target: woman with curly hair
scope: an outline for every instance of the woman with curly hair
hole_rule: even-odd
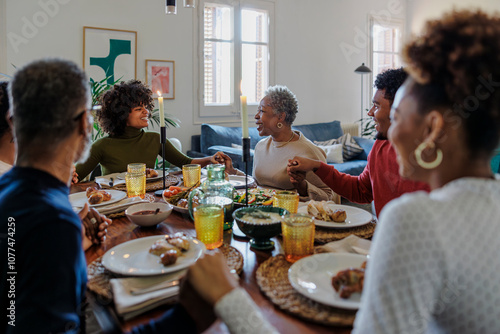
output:
[[[259,185],[282,189],[296,189],[303,201],[311,199],[318,200],[332,200],[335,194],[329,187],[324,184],[318,176],[311,172],[300,178],[296,179],[290,178],[287,173],[287,161],[297,155],[326,162],[326,155],[324,151],[315,145],[300,132],[292,130],[292,126],[299,108],[296,96],[285,86],[276,85],[268,88],[255,116],[258,131],[260,136],[268,136],[257,143],[254,154],[253,175]],[[231,174],[243,174],[234,169],[230,160],[226,160],[226,170]]]
[[[151,132],[143,130],[149,125],[150,112],[154,109],[152,91],[139,80],[130,80],[116,85],[102,95],[101,100],[102,104],[101,111],[97,113],[97,119],[102,129],[108,136],[95,141],[92,146],[90,156],[85,163],[77,164],[76,171],[81,179],[87,176],[100,163],[103,175],[126,171],[128,163],[139,162],[146,163],[147,168],[154,168],[157,157],[161,152],[160,134],[156,132]],[[193,159],[185,155],[174,147],[168,139],[165,145],[166,160],[179,167],[183,165],[192,163],[204,166],[211,163],[217,163],[216,158],[220,156],[220,151],[211,157]]]
[[[405,47],[404,56],[410,76],[396,95],[391,114],[392,123],[387,136],[396,150],[400,173],[403,177],[428,183],[433,191],[407,194],[389,203],[382,211],[371,249],[365,280],[361,306],[355,320],[354,333],[500,333],[499,305],[500,257],[500,233],[499,216],[500,182],[491,171],[490,160],[500,140],[500,17],[488,15],[480,11],[454,11],[444,15],[441,19],[428,22],[422,35]]]

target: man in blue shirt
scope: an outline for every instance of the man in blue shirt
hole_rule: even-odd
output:
[[[16,165],[0,179],[0,242],[1,254],[0,309],[8,311],[0,330],[7,333],[85,333],[83,309],[86,283],[86,264],[82,246],[81,222],[77,214],[73,211],[68,198],[73,164],[77,161],[85,161],[88,155],[92,125],[92,117],[89,112],[89,97],[88,82],[84,72],[71,62],[53,59],[34,61],[18,71],[10,85],[12,101],[12,119],[17,146],[17,156]],[[177,305],[157,322],[135,329],[135,333],[196,332],[195,322],[183,307]]]

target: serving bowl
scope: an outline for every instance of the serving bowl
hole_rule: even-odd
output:
[[[244,234],[251,238],[250,243],[251,247],[260,250],[268,250],[274,248],[274,242],[269,239],[276,236],[281,233],[281,219],[267,223],[256,223],[243,220],[242,217],[246,214],[257,211],[273,213],[276,213],[282,216],[289,213],[288,211],[282,208],[267,206],[254,206],[252,207],[246,207],[237,209],[233,213],[233,217],[236,221],[239,228]]]
[[[162,222],[171,214],[173,207],[171,204],[167,203],[155,202],[157,203],[142,203],[133,205],[126,209],[125,214],[130,221],[137,225],[146,227],[153,226]],[[155,212],[159,207],[160,212],[156,214],[153,213],[141,215],[133,214],[143,211],[151,211]]]

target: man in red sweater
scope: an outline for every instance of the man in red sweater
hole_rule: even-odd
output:
[[[407,75],[403,68],[386,70],[377,76],[374,86],[377,90],[372,100],[373,106],[368,112],[369,116],[373,117],[377,129],[376,140],[368,157],[367,165],[361,175],[355,176],[339,172],[332,166],[322,162],[301,157],[295,157],[289,161],[287,170],[292,182],[303,178],[303,173],[312,170],[321,178],[323,182],[340,195],[353,202],[360,203],[370,203],[373,199],[376,213],[378,217],[382,209],[389,201],[400,196],[405,193],[420,190],[430,191],[429,185],[423,183],[406,180],[401,178],[398,171],[399,167],[396,158],[396,153],[387,138],[387,133],[391,123],[390,118],[390,111],[396,92],[406,79]]]

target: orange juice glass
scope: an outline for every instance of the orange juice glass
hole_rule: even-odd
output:
[[[182,166],[183,180],[185,188],[186,187],[191,187],[195,185],[200,182],[201,174],[201,166],[198,164],[188,164]]]
[[[133,163],[127,165],[127,172],[125,177],[126,183],[127,197],[134,197],[139,196],[140,198],[144,198],[146,193],[146,173],[145,175],[146,165],[143,163]]]
[[[207,249],[214,249],[222,246],[223,242],[224,214],[224,210],[219,205],[203,204],[193,208],[194,223],[197,236],[197,239],[204,243]]]
[[[285,254],[286,261],[293,263],[302,258],[314,254],[314,240],[315,228],[312,216],[305,214],[288,214],[282,219],[282,224],[283,247]]]
[[[275,207],[279,207],[287,210],[291,213],[297,213],[299,202],[299,195],[297,192],[291,191],[277,191],[273,197],[273,206]]]

